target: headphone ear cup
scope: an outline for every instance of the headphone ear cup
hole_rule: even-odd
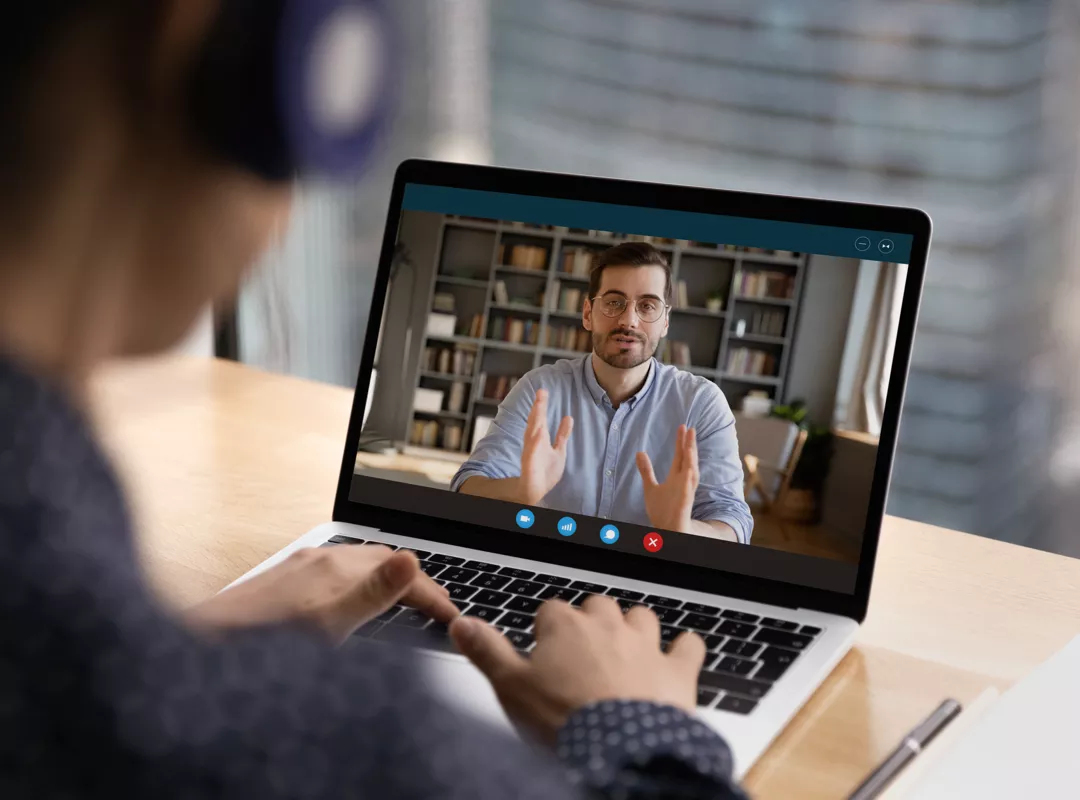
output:
[[[295,170],[280,113],[278,95],[280,61],[279,54],[282,24],[287,0],[221,0],[218,13],[194,66],[189,92],[192,123],[196,135],[215,156],[272,181],[286,181],[294,178]]]
[[[213,154],[271,181],[287,181],[299,176],[340,179],[357,175],[366,164],[391,115],[395,90],[393,74],[394,33],[386,5],[380,0],[221,0],[219,15],[194,66],[190,87],[191,120],[196,134]]]

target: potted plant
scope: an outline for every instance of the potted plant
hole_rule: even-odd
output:
[[[706,307],[708,311],[715,313],[722,311],[724,304],[724,294],[722,290],[717,289],[709,293],[706,302]]]
[[[817,424],[810,420],[804,400],[795,400],[787,405],[774,405],[769,415],[794,423],[808,435],[791,477],[783,508],[778,508],[776,512],[790,519],[809,524],[817,524],[821,517],[822,496],[834,449],[834,438],[829,426]]]

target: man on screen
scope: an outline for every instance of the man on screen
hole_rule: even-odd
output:
[[[672,288],[670,267],[663,255],[648,243],[628,242],[603,252],[594,263],[582,323],[592,334],[593,352],[587,356],[537,368],[520,379],[503,402],[489,431],[456,474],[450,488],[462,493],[749,544],[754,522],[743,496],[743,476],[732,412],[720,387],[704,378],[659,362],[652,357],[668,329]],[[558,428],[553,442],[549,431]]]

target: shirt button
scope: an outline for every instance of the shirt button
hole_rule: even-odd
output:
[[[617,423],[613,423],[611,427],[612,431],[617,431],[619,428],[619,424]]]
[[[615,472],[611,469],[607,469],[605,473],[605,475],[609,477],[613,475],[614,473]]]

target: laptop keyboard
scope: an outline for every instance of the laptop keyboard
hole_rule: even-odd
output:
[[[748,715],[823,630],[779,618],[769,617],[588,582],[427,551],[386,545],[394,549],[408,549],[419,558],[422,570],[450,592],[450,596],[463,614],[485,620],[499,629],[521,653],[526,654],[536,645],[532,630],[536,611],[547,599],[560,599],[579,607],[591,594],[612,596],[625,612],[636,605],[648,606],[660,617],[662,650],[685,630],[701,634],[708,652],[699,678],[698,705]],[[436,623],[417,611],[398,605],[361,627],[357,636],[425,649],[456,652],[445,625]],[[322,546],[365,544],[362,539],[337,534]]]

